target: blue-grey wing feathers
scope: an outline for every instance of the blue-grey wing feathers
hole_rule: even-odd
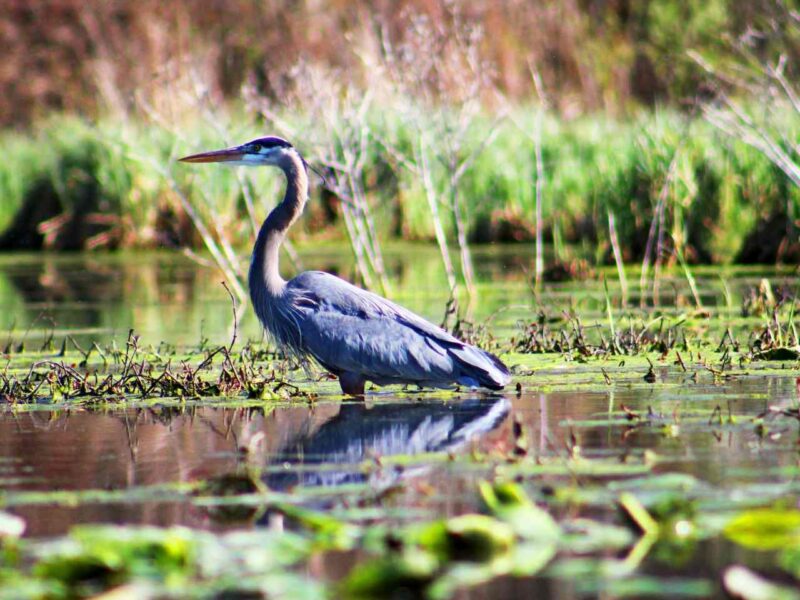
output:
[[[279,341],[288,346],[296,353],[310,355],[324,367],[337,374],[348,372],[358,374],[378,384],[401,383],[417,383],[421,385],[445,386],[456,382],[462,385],[500,389],[509,382],[510,376],[504,364],[494,355],[462,342],[445,331],[407,310],[379,296],[356,287],[330,274],[312,271],[303,273],[288,283],[285,291],[286,311],[290,312],[291,331],[286,331]]]

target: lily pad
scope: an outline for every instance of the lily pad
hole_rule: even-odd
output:
[[[739,514],[728,523],[724,530],[726,536],[739,545],[758,550],[776,550],[796,547],[800,542],[800,511],[791,509],[779,509],[767,508],[746,511]]]

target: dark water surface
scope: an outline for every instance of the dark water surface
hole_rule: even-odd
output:
[[[650,472],[690,475],[692,497],[702,506],[725,510],[782,499],[796,504],[800,483],[789,472],[798,465],[798,424],[783,420],[759,428],[746,419],[772,408],[798,406],[797,372],[756,374],[724,380],[691,378],[673,370],[658,373],[654,383],[624,381],[591,385],[570,385],[568,376],[558,381],[559,364],[545,368],[548,384],[536,386],[536,376],[519,391],[490,395],[462,393],[456,396],[390,391],[372,395],[366,404],[348,403],[324,395],[315,402],[235,408],[204,405],[47,409],[0,412],[0,489],[11,501],[8,510],[26,519],[26,537],[46,537],[64,534],[76,523],[182,525],[213,530],[275,526],[275,516],[258,511],[228,511],[194,502],[191,495],[171,493],[183,483],[231,478],[256,465],[262,482],[273,492],[307,491],[306,506],[335,513],[352,508],[332,490],[364,485],[394,491],[382,504],[386,519],[399,522],[453,516],[480,509],[475,483],[493,476],[499,461],[489,461],[485,468],[457,461],[413,461],[407,467],[380,463],[382,458],[430,453],[504,455],[519,443],[514,431],[524,430],[526,452],[556,462],[578,452],[586,458],[604,458],[619,464],[646,462],[650,453],[658,458]],[[56,347],[68,333],[81,345],[122,341],[133,327],[145,343],[194,344],[204,338],[223,343],[231,332],[231,305],[216,273],[179,256],[145,255],[128,259],[116,256],[28,257],[0,260],[0,314],[7,341],[37,347],[52,339]],[[656,578],[655,590],[673,581],[698,595],[720,595],[720,571],[739,561],[774,577],[773,555],[743,550],[718,536],[669,553],[652,552],[641,566],[642,588],[632,596],[652,594],[646,577]],[[539,309],[520,266],[530,262],[520,249],[477,256],[482,292],[471,316],[480,322],[492,315],[495,335],[506,338],[515,332],[517,320],[533,317]],[[439,322],[445,301],[436,254],[421,250],[417,256],[399,255],[390,258],[396,299]],[[642,474],[597,477],[556,473],[522,477],[533,499],[544,499],[565,483],[591,489],[596,498],[573,509],[559,508],[563,516],[620,521],[613,497]],[[792,274],[748,270],[697,278],[705,303],[725,319],[736,320],[744,295],[766,275],[777,285],[795,286]],[[582,597],[595,594],[573,579],[553,571],[534,580],[502,578],[462,597]],[[550,285],[541,301],[550,307],[577,308],[581,313],[602,315],[605,299],[599,283]],[[29,492],[90,490],[123,491],[132,488],[149,488],[143,496],[52,503]],[[313,577],[341,578],[360,556],[334,552],[306,566]],[[304,257],[305,266],[352,274],[348,257],[320,251]],[[664,286],[669,311],[686,299],[687,283],[678,276]],[[249,310],[239,330],[244,338],[259,339],[260,331]],[[638,414],[651,413],[646,426],[619,415],[620,406]],[[708,417],[717,406],[738,421]],[[630,595],[620,587],[606,596]],[[709,587],[691,588],[697,580]]]

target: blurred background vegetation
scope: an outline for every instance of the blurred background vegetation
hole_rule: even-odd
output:
[[[168,94],[178,71],[189,63],[200,71],[214,102],[237,101],[243,85],[251,85],[271,99],[281,102],[283,87],[300,60],[326,67],[358,87],[369,83],[370,63],[356,50],[384,39],[396,46],[412,40],[419,17],[430,19],[431,26],[453,35],[467,28],[481,28],[478,50],[493,84],[514,100],[524,101],[536,94],[529,70],[534,66],[557,113],[567,118],[597,111],[620,117],[642,106],[662,104],[683,108],[703,90],[704,77],[686,53],[693,49],[714,60],[737,57],[732,41],[747,33],[773,29],[775,19],[783,19],[787,7],[770,0],[739,2],[732,0],[588,0],[444,2],[440,0],[326,1],[267,0],[179,0],[41,1],[4,0],[0,18],[0,36],[5,52],[0,78],[0,123],[6,126],[25,126],[55,110],[90,115],[137,112],[136,94]],[[798,48],[779,36],[760,38],[758,52],[790,51],[794,60]]]
[[[800,18],[793,2],[774,0],[603,0],[501,1],[175,0],[44,1],[0,0],[0,44],[5,50],[0,72],[0,141],[5,159],[0,164],[0,248],[205,247],[233,273],[242,269],[235,251],[246,248],[265,211],[280,194],[281,180],[272,174],[174,167],[175,156],[245,140],[269,132],[287,136],[326,173],[327,184],[317,181],[303,235],[349,238],[367,284],[381,280],[380,238],[437,241],[444,254],[460,249],[459,271],[468,269],[468,243],[552,241],[556,258],[566,260],[571,246],[600,263],[620,261],[767,262],[797,260],[798,179],[793,178],[800,107],[794,91],[800,47]]]

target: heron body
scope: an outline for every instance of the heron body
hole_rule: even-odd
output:
[[[236,147],[193,155],[180,159],[186,162],[227,162],[231,164],[251,166],[268,165],[282,169],[288,181],[283,201],[275,207],[261,226],[253,252],[249,275],[249,289],[254,308],[260,320],[279,346],[301,358],[311,357],[324,368],[338,376],[344,394],[363,395],[366,380],[379,385],[396,384],[416,384],[420,386],[444,387],[456,384],[500,390],[511,380],[508,369],[495,355],[463,342],[408,310],[376,294],[366,291],[330,274],[317,271],[304,272],[287,282],[279,274],[279,251],[288,229],[301,214],[308,197],[307,163],[293,146],[281,138],[266,136]]]

